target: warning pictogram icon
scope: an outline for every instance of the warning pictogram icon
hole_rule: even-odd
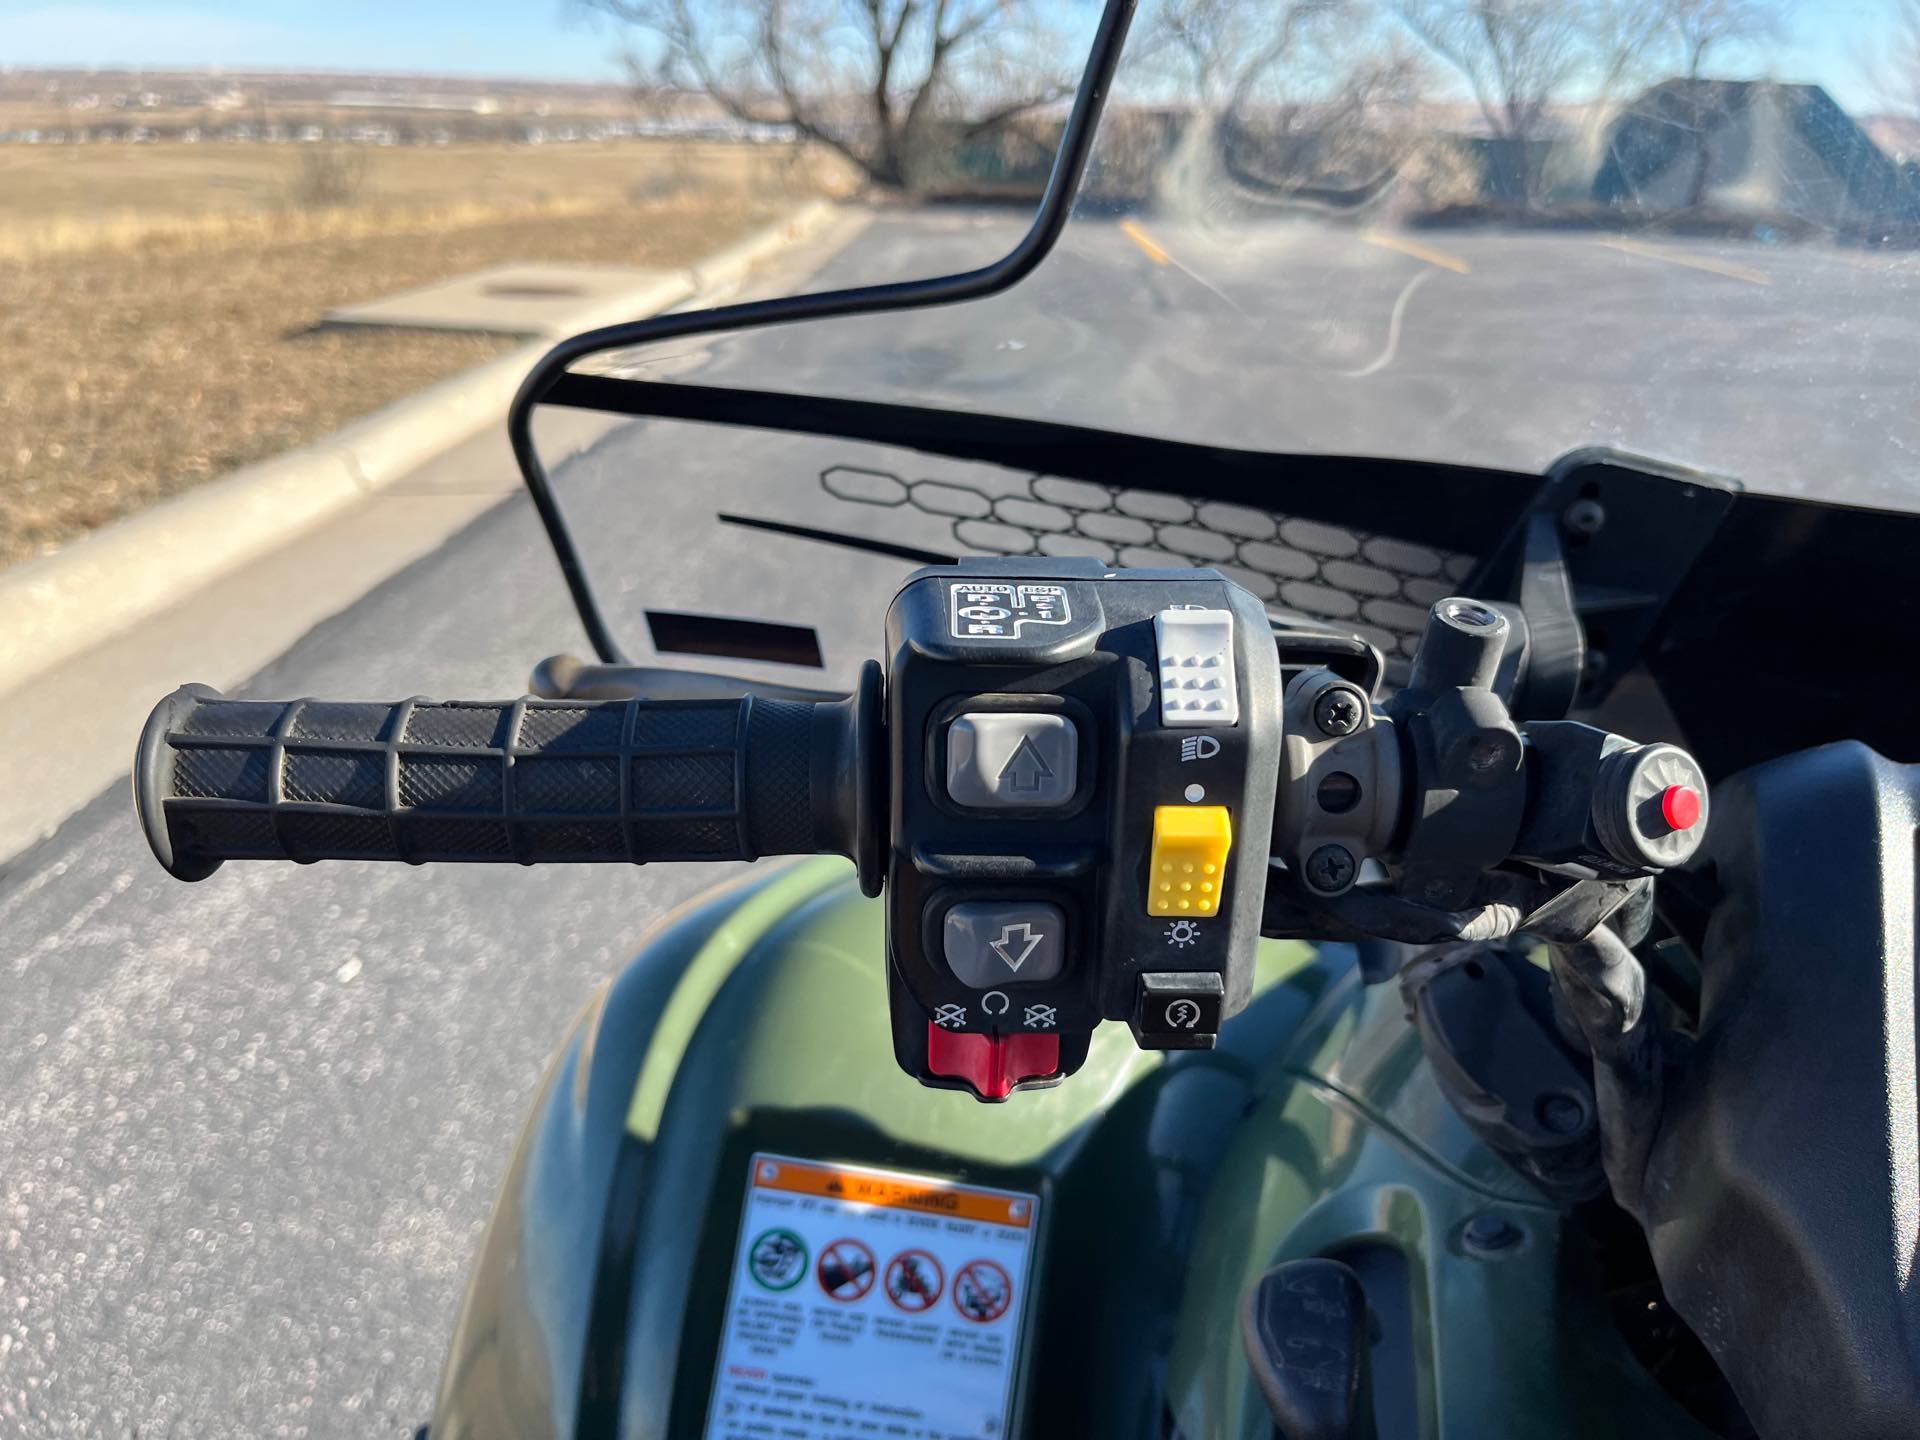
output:
[[[764,1232],[755,1239],[748,1253],[747,1261],[749,1272],[757,1283],[769,1290],[779,1291],[788,1289],[799,1282],[807,1268],[808,1252],[804,1241],[792,1231],[784,1228],[773,1228]]]
[[[943,1293],[945,1282],[944,1272],[938,1261],[928,1252],[918,1249],[908,1249],[894,1256],[887,1267],[885,1285],[888,1298],[899,1308],[910,1313],[920,1313],[931,1309]]]
[[[872,1251],[860,1241],[848,1237],[830,1243],[821,1250],[815,1269],[816,1277],[822,1289],[830,1299],[846,1303],[858,1301],[870,1292],[876,1276],[876,1262]]]
[[[953,1300],[955,1307],[964,1318],[980,1324],[992,1323],[1006,1313],[1012,1298],[1012,1283],[1006,1269],[990,1259],[978,1259],[963,1265],[956,1274],[953,1285]]]

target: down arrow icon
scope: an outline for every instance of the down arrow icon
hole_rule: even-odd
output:
[[[990,946],[1015,973],[1045,939],[1044,933],[1035,933],[1031,924],[1026,922],[1004,926],[1000,935]],[[1017,934],[1023,942],[1016,955],[1012,949]]]

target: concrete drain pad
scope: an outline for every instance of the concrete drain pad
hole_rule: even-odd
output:
[[[693,278],[687,271],[549,262],[504,264],[382,298],[335,308],[324,315],[323,325],[424,329],[558,337],[591,328],[649,316],[684,300],[694,292]]]

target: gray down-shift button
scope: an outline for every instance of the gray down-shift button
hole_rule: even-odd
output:
[[[1038,901],[961,902],[948,909],[943,924],[943,950],[949,969],[963,985],[986,991],[1010,984],[1041,983],[1056,979],[1063,971],[1065,955],[1065,918],[1060,906]]]
[[[947,790],[953,801],[964,806],[990,809],[1055,808],[1072,802],[1077,788],[1078,736],[1073,722],[1060,714],[985,711],[962,714],[950,724],[947,742]]]

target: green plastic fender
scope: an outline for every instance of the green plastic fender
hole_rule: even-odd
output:
[[[1238,1341],[1238,1300],[1265,1270],[1287,1259],[1327,1254],[1353,1265],[1366,1284],[1378,1331],[1372,1354],[1377,1419],[1382,1437],[1667,1437],[1706,1440],[1710,1434],[1665,1393],[1632,1355],[1609,1310],[1582,1231],[1475,1139],[1434,1083],[1395,986],[1364,987],[1356,970],[1347,970],[1292,1039],[1265,1052],[1255,1104],[1220,1162],[1197,1231],[1168,1379],[1168,1407],[1183,1435],[1268,1440],[1273,1430]],[[1463,1233],[1476,1216],[1504,1221],[1513,1241],[1494,1250],[1470,1246]]]
[[[1417,1378],[1419,1435],[1693,1434],[1633,1362],[1560,1246],[1554,1215],[1469,1135],[1432,1086],[1393,995],[1361,990],[1348,948],[1264,943],[1253,1004],[1225,1028],[1218,1050],[1167,1055],[1136,1051],[1124,1026],[1103,1025],[1078,1076],[995,1107],[917,1084],[895,1068],[887,1027],[883,905],[861,896],[842,860],[762,865],[666,919],[577,1024],[555,1062],[521,1138],[458,1319],[433,1423],[436,1440],[466,1436],[699,1435],[705,1414],[750,1155],[759,1150],[930,1174],[1040,1194],[1032,1290],[1015,1373],[1015,1435],[1267,1436],[1236,1332],[1239,1295],[1277,1258],[1370,1246],[1362,1261],[1402,1254],[1410,1296],[1406,1366]],[[1466,1217],[1492,1205],[1517,1218],[1528,1238],[1497,1263],[1466,1255],[1456,1237]]]

